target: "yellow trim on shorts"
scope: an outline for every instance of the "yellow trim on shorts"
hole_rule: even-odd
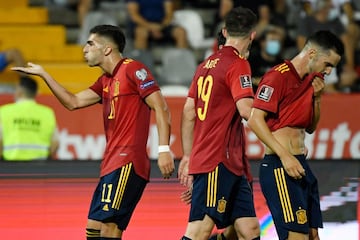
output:
[[[113,209],[119,210],[121,202],[122,201],[125,190],[129,176],[131,171],[132,165],[132,163],[128,163],[128,164],[122,167],[121,170],[119,179],[114,199],[112,206]]]
[[[215,207],[216,203],[217,189],[218,169],[218,165],[213,172],[208,173],[208,180],[207,185],[208,183],[207,190],[207,202],[206,206],[209,207]]]
[[[284,168],[276,168],[278,169],[274,169],[274,173],[277,187],[281,205],[284,219],[285,223],[293,222],[294,220],[294,215],[293,215],[291,203],[285,178]]]

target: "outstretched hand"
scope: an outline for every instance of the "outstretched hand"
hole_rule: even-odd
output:
[[[41,75],[45,72],[41,65],[34,64],[30,62],[27,65],[27,67],[12,67],[11,70],[20,72],[28,74],[37,75]]]

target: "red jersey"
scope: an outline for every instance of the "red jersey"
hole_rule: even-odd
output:
[[[140,62],[130,59],[123,59],[117,65],[112,75],[108,74],[103,74],[90,88],[101,97],[101,101],[103,105],[103,117],[105,133],[107,142],[103,160],[101,164],[101,168],[100,175],[103,176],[123,166],[132,161],[136,173],[148,181],[150,173],[150,162],[147,155],[146,146],[148,137],[150,117],[150,107],[145,103],[144,98],[150,94],[159,90],[159,88],[154,78],[148,69]]]
[[[195,73],[189,93],[189,97],[194,98],[196,115],[193,144],[190,158],[189,171],[190,174],[204,173],[213,171],[220,162],[223,162],[226,167],[232,172],[237,175],[242,175],[246,166],[243,161],[246,161],[244,128],[242,123],[242,119],[236,107],[236,102],[242,98],[253,97],[250,66],[247,60],[240,57],[236,49],[227,45],[199,65]]]
[[[285,61],[285,62],[274,67],[264,75],[260,83],[254,100],[253,107],[266,111],[269,113],[266,119],[267,124],[271,131],[273,131],[285,127],[290,127],[307,128],[311,124],[313,116],[313,102],[312,98],[313,94],[312,82],[312,78],[301,79],[290,61]]]

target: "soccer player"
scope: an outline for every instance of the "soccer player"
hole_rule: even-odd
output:
[[[259,174],[261,187],[274,221],[278,235],[280,240],[309,239],[319,239],[317,228],[322,228],[322,218],[320,208],[317,181],[305,159],[305,146],[304,142],[305,132],[312,133],[315,129],[320,117],[320,105],[321,95],[325,85],[323,78],[323,74],[330,74],[332,70],[339,62],[344,52],[344,47],[340,39],[330,31],[319,31],[308,38],[302,51],[292,59],[274,67],[264,75],[256,93],[248,125],[266,146],[265,155],[262,161]]]
[[[247,239],[259,239],[260,233],[259,223],[256,217],[251,189],[245,174],[247,166],[247,158],[245,152],[245,143],[244,128],[241,121],[248,118],[253,100],[253,94],[251,80],[251,72],[249,64],[245,57],[249,53],[249,48],[256,35],[255,28],[257,21],[256,15],[248,9],[240,7],[234,9],[227,15],[223,32],[227,42],[222,48],[199,65],[194,76],[184,107],[181,127],[183,150],[184,155],[180,163],[178,175],[182,184],[192,188],[192,195],[189,221],[182,240],[195,239],[208,239],[214,226],[222,228],[233,224],[238,237],[242,236]]]
[[[108,25],[100,25],[92,28],[86,44],[83,49],[85,59],[90,67],[99,66],[104,72],[92,86],[76,94],[70,93],[57,82],[39,65],[29,63],[29,67],[14,67],[13,70],[41,76],[54,94],[63,105],[70,110],[82,108],[101,102],[103,106],[103,117],[107,143],[101,166],[99,183],[94,193],[89,212],[86,230],[86,235],[88,240],[120,239],[130,220],[132,214],[140,198],[149,179],[150,171],[150,162],[147,155],[146,148],[148,136],[150,117],[150,111],[154,110],[157,123],[159,138],[159,148],[158,165],[164,178],[169,178],[174,170],[174,162],[169,150],[170,128],[170,114],[166,103],[153,76],[145,65],[139,62],[122,56],[125,45],[125,36],[119,27]]]

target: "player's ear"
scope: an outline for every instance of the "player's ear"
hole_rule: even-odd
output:
[[[113,50],[110,46],[106,46],[104,50],[104,54],[107,55],[109,55]]]
[[[250,39],[251,41],[255,40],[256,35],[256,31],[252,31],[250,35]]]
[[[228,35],[227,32],[226,28],[222,28],[222,30],[221,30],[224,37],[227,38]]]
[[[310,59],[312,59],[316,56],[317,52],[317,49],[313,48],[309,48],[308,53]]]

